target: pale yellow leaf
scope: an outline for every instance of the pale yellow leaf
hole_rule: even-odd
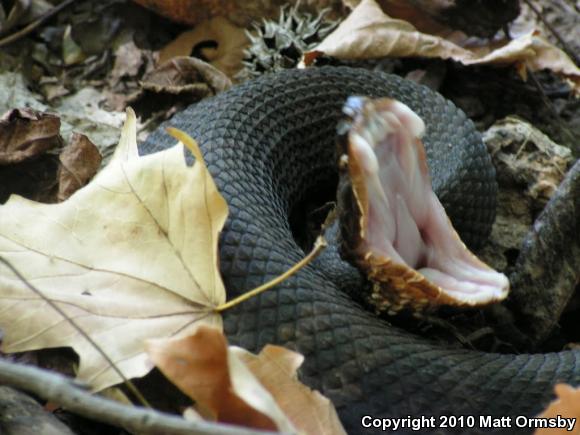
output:
[[[110,163],[93,181],[60,204],[39,204],[14,195],[0,210],[0,255],[14,265],[28,280],[79,324],[81,328],[95,340],[128,378],[145,375],[152,367],[144,351],[144,339],[188,335],[200,321],[221,328],[221,319],[212,309],[225,301],[225,291],[218,269],[218,236],[227,216],[227,206],[202,162],[189,167],[185,163],[182,143],[157,154],[138,156],[134,112],[129,110],[120,142]],[[3,352],[15,352],[49,347],[70,346],[80,355],[79,378],[90,383],[96,391],[119,382],[119,378],[102,357],[68,322],[5,267],[0,267],[0,326],[4,332]]]

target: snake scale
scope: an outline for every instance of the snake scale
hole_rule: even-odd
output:
[[[344,100],[350,95],[387,96],[399,99],[419,114],[428,126],[425,140],[434,188],[466,243],[476,245],[488,234],[495,214],[496,188],[493,169],[479,135],[464,114],[439,95],[422,86],[391,75],[344,67],[330,67],[315,69],[286,71],[245,83],[195,105],[176,115],[169,123],[198,140],[210,170],[231,211],[220,241],[221,270],[230,299],[284,272],[305,255],[293,238],[288,217],[296,203],[336,174],[335,130]],[[256,352],[268,343],[283,345],[299,351],[307,357],[299,375],[306,384],[319,390],[333,401],[348,433],[373,433],[373,429],[362,429],[361,418],[366,415],[377,417],[488,415],[497,417],[538,414],[553,396],[553,385],[558,381],[580,384],[580,350],[546,354],[493,354],[442,346],[393,326],[361,308],[325,273],[323,261],[310,265],[285,282],[224,314],[225,330],[230,342]],[[173,143],[160,128],[141,147],[142,154],[162,149]],[[475,433],[477,428],[449,431]]]

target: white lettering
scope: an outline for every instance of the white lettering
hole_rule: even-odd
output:
[[[517,416],[515,420],[516,426],[520,428],[525,427],[527,427],[528,423],[528,418],[525,416]]]
[[[563,418],[567,424],[566,429],[571,432],[574,428],[576,423],[576,418]],[[559,418],[560,418],[559,414],[558,417]]]
[[[361,421],[361,425],[366,428],[369,428],[370,426],[370,424],[366,422],[369,420],[371,420],[372,417],[368,416],[363,416],[362,420]]]
[[[396,432],[400,429],[408,428],[414,431],[419,431],[424,428],[435,428],[436,424],[435,417],[426,417],[428,416],[414,417],[409,416],[398,418],[376,418],[366,415],[361,418],[361,426],[365,428],[379,428],[383,431],[388,431]]]

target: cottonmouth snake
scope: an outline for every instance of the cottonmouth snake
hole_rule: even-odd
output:
[[[191,107],[175,116],[169,123],[187,132],[199,142],[210,170],[230,207],[230,216],[220,239],[221,270],[230,298],[282,273],[305,255],[293,238],[288,217],[295,204],[335,175],[335,130],[342,105],[348,95],[389,96],[400,100],[417,112],[427,123],[426,144],[434,188],[463,239],[473,246],[488,234],[494,217],[496,186],[489,158],[473,125],[460,110],[434,92],[398,77],[356,69],[335,67],[306,70],[290,70],[248,82]],[[552,396],[554,382],[580,383],[580,351],[532,355],[492,354],[441,346],[388,324],[358,306],[326,275],[322,261],[315,263],[273,289],[225,313],[225,330],[231,342],[255,352],[268,343],[284,345],[302,352],[306,358],[301,371],[301,380],[331,398],[348,433],[371,433],[361,427],[361,416],[396,417],[431,415],[485,415],[500,416],[538,414]],[[144,153],[168,147],[173,142],[159,129],[141,148]],[[474,434],[475,428],[462,430]]]

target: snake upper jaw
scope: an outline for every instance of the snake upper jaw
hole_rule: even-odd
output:
[[[343,239],[349,244],[352,252],[349,256],[367,275],[373,284],[370,301],[380,311],[395,312],[407,307],[418,311],[443,305],[466,306],[482,306],[505,299],[509,290],[509,282],[506,276],[493,270],[470,252],[460,239],[447,216],[443,207],[432,189],[424,146],[420,139],[425,128],[422,120],[404,104],[390,99],[371,100],[352,96],[343,109],[349,118],[350,131],[342,140],[343,156],[341,160],[348,173],[352,190],[350,209],[354,211],[357,218],[343,226]]]

